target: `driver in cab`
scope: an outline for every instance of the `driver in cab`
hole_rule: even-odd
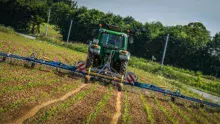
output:
[[[120,37],[115,36],[110,39],[108,44],[110,44],[118,48],[119,47],[121,47],[121,42]]]

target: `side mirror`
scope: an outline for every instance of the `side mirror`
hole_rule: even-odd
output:
[[[92,44],[92,41],[88,41],[89,46],[93,45]]]
[[[129,43],[132,44],[134,43],[134,40],[132,36],[130,37],[129,38]]]
[[[93,37],[96,36],[96,31],[97,33],[96,29],[93,29],[91,33],[91,34]]]

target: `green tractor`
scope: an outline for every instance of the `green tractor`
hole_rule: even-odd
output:
[[[99,26],[100,27],[99,30],[93,30],[92,34],[96,38],[91,41],[89,46],[88,55],[86,63],[86,68],[103,66],[107,63],[109,63],[111,67],[112,68],[121,75],[125,75],[126,74],[126,70],[130,57],[130,53],[131,52],[127,51],[128,43],[133,43],[133,37],[129,36],[129,32],[130,32],[128,29],[128,33],[123,33],[120,28],[113,26],[107,25],[106,24],[104,28],[101,23]]]

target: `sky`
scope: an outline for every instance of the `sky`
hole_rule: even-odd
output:
[[[106,13],[111,12],[117,15],[121,15],[123,17],[127,16],[131,16],[133,17],[138,21],[142,22],[142,23],[155,21],[159,21],[163,23],[163,24],[167,26],[180,25],[185,25],[189,23],[190,22],[202,22],[211,33],[212,37],[215,33],[220,32],[220,0],[77,0],[78,6],[85,6],[90,9],[94,8]]]

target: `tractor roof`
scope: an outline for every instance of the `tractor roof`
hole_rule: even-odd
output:
[[[128,37],[128,35],[126,33],[120,32],[115,31],[102,28],[101,27],[100,32],[106,32],[112,34],[118,35],[122,35],[126,37]]]

